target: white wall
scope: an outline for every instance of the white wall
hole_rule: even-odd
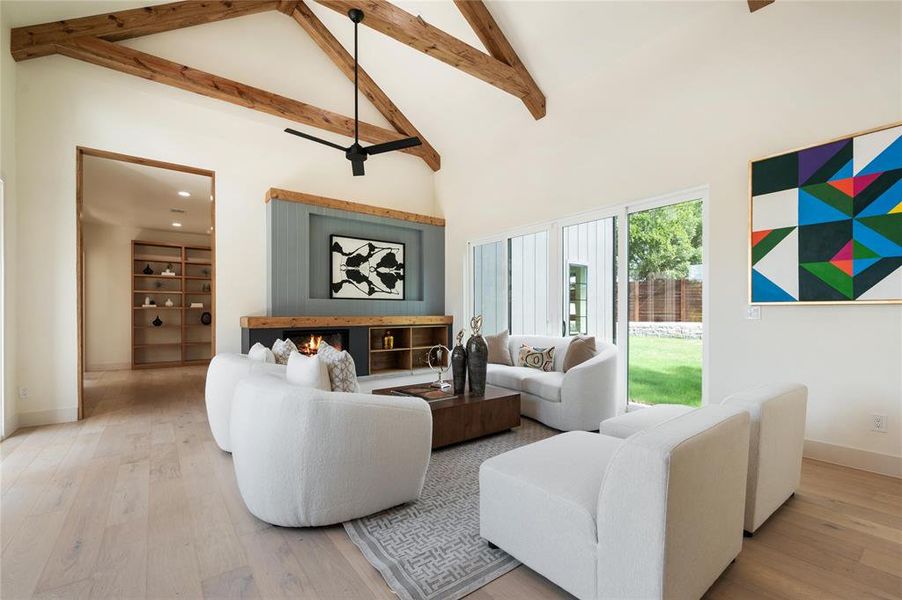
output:
[[[13,59],[8,52],[0,52],[0,129],[0,178],[4,183],[3,227],[1,231],[3,251],[3,274],[4,282],[2,303],[3,307],[2,368],[3,422],[3,430],[0,434],[4,437],[16,429],[16,297],[17,249],[16,245],[17,233],[16,157],[15,152],[15,107],[16,79]],[[8,48],[10,40],[5,5],[0,2],[0,48]]]
[[[210,169],[216,173],[217,352],[240,350],[239,317],[266,312],[264,194],[270,186],[431,214],[434,207],[432,171],[420,159],[399,153],[368,161],[366,178],[351,178],[349,164],[340,153],[281,133],[287,121],[59,56],[16,63],[16,126],[19,212],[18,269],[29,276],[18,285],[18,383],[28,388],[28,399],[19,402],[18,411],[29,423],[70,418],[77,403],[77,374],[75,214],[75,149],[80,145]],[[350,83],[290,18],[275,12],[132,40],[130,45],[347,114],[351,101]],[[275,56],[290,56],[295,70],[263,69]],[[362,118],[381,124],[373,108],[362,106]],[[341,137],[311,130],[340,142]],[[3,82],[10,67],[4,66]]]
[[[902,3],[778,2],[752,15],[743,3],[580,3],[563,6],[540,2],[492,6],[503,30],[514,31],[528,54],[524,60],[548,96],[548,115],[538,123],[528,120],[524,108],[489,99],[480,108],[489,118],[442,145],[444,164],[436,179],[436,197],[447,220],[447,307],[459,324],[466,313],[461,290],[466,241],[507,228],[544,221],[601,206],[623,203],[709,183],[710,187],[710,321],[710,401],[745,387],[766,381],[802,381],[810,387],[807,437],[815,441],[865,450],[865,460],[902,456],[902,306],[764,307],[761,321],[744,320],[747,294],[748,160],[902,119]],[[889,415],[889,434],[869,432],[872,412]],[[554,40],[536,47],[522,41]]]
[[[131,242],[136,239],[150,241],[210,245],[210,235],[172,232],[96,223],[83,223],[85,338],[85,367],[87,371],[126,369],[131,368],[132,280]]]

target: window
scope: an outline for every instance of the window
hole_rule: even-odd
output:
[[[475,246],[473,250],[473,315],[483,315],[483,332],[491,334],[508,329],[508,324],[507,318],[508,314],[507,295],[505,289],[506,261],[503,242],[499,241]]]
[[[568,305],[569,309],[568,330],[569,335],[587,334],[588,329],[587,319],[588,307],[588,267],[584,265],[570,264],[568,271]]]
[[[508,240],[509,247],[510,299],[510,333],[515,334],[546,334],[548,327],[548,231],[542,231],[537,233],[513,237]]]

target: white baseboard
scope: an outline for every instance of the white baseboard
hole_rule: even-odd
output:
[[[124,363],[99,363],[86,365],[85,372],[107,371],[131,370],[131,363],[126,362]]]
[[[848,447],[831,444],[815,440],[805,439],[803,455],[808,458],[899,478],[902,478],[902,457],[889,455]]]
[[[64,423],[76,421],[78,413],[76,406],[70,408],[52,409],[46,410],[23,412],[17,414],[18,428],[60,423]]]
[[[15,432],[19,427],[19,420],[17,414],[12,414],[4,423],[4,429],[5,429],[2,433],[2,438],[5,439]]]

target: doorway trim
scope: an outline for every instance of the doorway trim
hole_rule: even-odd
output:
[[[83,270],[83,235],[81,219],[84,197],[83,160],[85,156],[90,156],[210,177],[211,181],[211,223],[213,227],[211,234],[211,259],[214,275],[211,282],[212,293],[211,302],[212,313],[211,334],[212,345],[215,354],[216,342],[216,323],[217,319],[216,300],[216,231],[215,220],[216,186],[215,172],[211,170],[158,160],[81,146],[76,146],[76,200],[75,204],[76,238],[76,282],[77,290],[76,299],[78,348],[77,355],[77,374],[78,378],[77,393],[77,420],[83,419],[84,398],[85,346],[84,334],[85,330]]]

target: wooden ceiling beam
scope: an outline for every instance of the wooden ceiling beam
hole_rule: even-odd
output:
[[[440,157],[438,153],[386,94],[363,69],[359,67],[359,89],[397,131],[411,137],[416,136],[421,140],[424,151],[424,159],[434,171],[440,170]],[[352,55],[347,51],[303,1],[296,4],[291,15],[297,22],[349,80],[354,81],[354,60]]]
[[[362,23],[367,26],[520,98],[529,96],[530,90],[513,67],[467,44],[445,32],[429,24],[421,17],[413,15],[384,0],[317,0],[318,3],[344,15],[352,8],[362,9],[366,15]]]
[[[522,62],[482,0],[454,0],[455,4],[493,58],[501,61],[513,68],[530,91],[522,100],[536,120],[540,119],[546,115],[546,98]]]
[[[354,134],[354,119],[295,100],[224,78],[104,40],[90,37],[80,37],[56,45],[56,52],[62,55],[209,97],[221,100],[295,122],[353,138]],[[408,136],[378,126],[360,122],[360,138],[370,143],[380,143],[402,139]],[[426,159],[425,150],[421,147],[413,147],[402,151]]]
[[[278,9],[280,0],[245,0],[237,1],[187,0],[85,17],[15,28],[11,30],[11,52],[16,62],[55,53],[55,45],[83,37],[98,37],[108,41],[118,41],[131,38]]]
[[[750,12],[754,12],[771,4],[776,0],[747,0]]]

